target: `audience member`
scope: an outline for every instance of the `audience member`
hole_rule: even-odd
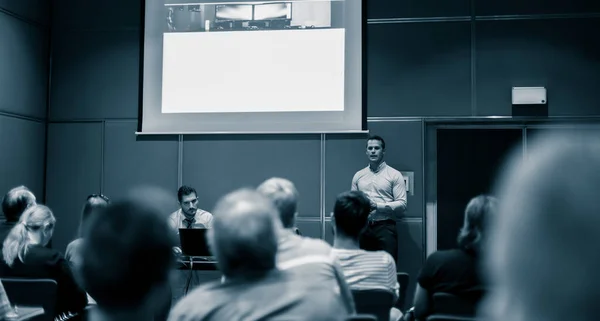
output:
[[[92,213],[106,207],[110,201],[107,197],[101,194],[90,194],[87,198],[82,210],[79,231],[79,238],[76,239],[69,243],[66,249],[65,257],[73,267],[78,268],[81,266],[81,248],[85,235],[83,234],[85,230],[85,226],[88,222],[88,220]]]
[[[191,320],[343,320],[350,313],[337,292],[328,284],[313,282],[308,279],[300,279],[276,268],[277,244],[277,221],[272,218],[279,213],[270,200],[253,190],[241,189],[225,196],[216,204],[213,230],[209,230],[208,237],[211,248],[217,259],[219,268],[226,278],[224,283],[218,281],[200,286],[180,301],[172,310],[169,320],[180,321]]]
[[[13,310],[13,309],[6,292],[4,287],[1,281],[0,282],[0,320],[9,320],[8,316],[6,315],[14,311]]]
[[[482,244],[485,239],[488,221],[495,216],[499,202],[493,197],[485,195],[480,195],[470,200],[466,207],[464,215],[464,223],[458,235],[458,248],[456,249],[438,251],[431,254],[427,259],[417,278],[417,286],[415,296],[414,314],[417,319],[424,320],[429,314],[433,313],[432,300],[434,294],[442,292],[452,294],[460,298],[473,307],[473,314],[480,300],[485,293],[485,287],[479,272],[479,266]]]
[[[397,272],[394,258],[384,250],[374,251],[367,251],[360,248],[360,237],[367,225],[369,215],[371,211],[369,198],[363,192],[351,191],[340,194],[337,198],[332,218],[334,229],[334,248],[333,253],[338,257],[347,282],[352,290],[384,289],[393,293],[396,301],[399,295],[399,285],[397,281]],[[390,320],[399,320],[403,314],[396,308],[392,308],[390,312]]]
[[[170,214],[169,221],[172,229],[178,233],[180,228],[212,228],[213,215],[209,212],[198,208],[198,198],[196,190],[194,188],[184,185],[179,188],[177,193],[180,209]]]
[[[480,308],[482,318],[493,321],[507,320],[522,321],[557,321],[568,320],[587,321],[598,320],[598,299],[600,295],[600,284],[598,276],[600,269],[599,245],[600,205],[597,200],[600,190],[600,136],[580,132],[576,134],[547,134],[529,142],[527,159],[515,155],[506,172],[502,174],[498,187],[498,195],[501,200],[499,213],[491,227],[489,244],[484,254],[485,269],[494,288]]]
[[[2,209],[5,219],[0,225],[0,241],[3,241],[18,221],[24,211],[30,206],[36,204],[36,197],[26,186],[19,186],[18,187],[12,188],[4,197],[2,201]]]
[[[57,283],[57,300],[55,312],[57,316],[69,313],[77,313],[84,309],[87,303],[86,293],[79,287],[74,278],[69,265],[60,252],[45,247],[52,237],[56,220],[51,210],[43,205],[32,205],[27,208],[4,241],[2,251],[2,261],[0,265],[0,277],[42,278],[54,279]]]
[[[136,198],[127,199],[110,204],[105,208],[93,213],[84,231],[85,238],[81,250],[82,257],[81,278],[83,285],[97,303],[97,308],[91,311],[91,321],[109,320],[113,321],[128,320],[161,320],[160,316],[164,309],[170,309],[169,275],[175,263],[172,248],[175,243],[171,229],[165,218],[152,202],[152,197],[148,194],[148,200],[143,202]]]
[[[288,269],[303,279],[310,277],[313,282],[324,282],[339,290],[349,309],[354,311],[354,304],[351,292],[343,276],[343,272],[336,257],[333,253],[330,245],[322,240],[299,236],[294,230],[297,213],[299,193],[292,182],[283,178],[274,177],[267,180],[257,187],[257,191],[272,201],[278,211],[274,217],[278,242],[277,264],[279,269]]]

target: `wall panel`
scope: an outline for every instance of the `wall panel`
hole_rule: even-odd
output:
[[[68,243],[76,237],[79,224],[82,205],[89,194],[100,192],[101,186],[102,151],[102,123],[98,122],[92,123],[58,123],[49,125],[48,134],[48,150],[46,192],[46,204],[54,211],[57,221],[53,238],[53,247],[64,251]]]
[[[0,68],[0,110],[15,114],[39,118],[45,118],[46,114],[48,58],[48,32],[42,28],[23,21],[4,13],[0,12]]]
[[[141,185],[159,187],[175,195],[177,190],[178,142],[177,136],[152,137],[135,135],[137,121],[107,121],[105,125],[103,162],[103,193],[110,197],[124,195],[133,188]],[[174,201],[173,207],[178,206]]]
[[[4,152],[0,154],[0,191],[0,195],[2,195],[11,188],[20,185],[24,185],[31,189],[39,200],[43,201],[45,137],[45,127],[44,123],[4,116],[0,114],[0,144]]]
[[[287,136],[277,135],[222,135],[218,136],[208,135],[206,136],[185,136],[183,151],[183,183],[194,186],[198,190],[201,207],[212,208],[220,197],[240,187],[255,187],[266,179],[276,176],[290,179],[296,186],[300,194],[299,217],[320,217],[320,135],[291,135]]]

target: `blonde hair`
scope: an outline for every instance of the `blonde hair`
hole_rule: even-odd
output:
[[[2,250],[3,254],[3,259],[8,266],[12,266],[14,262],[17,258],[23,262],[28,250],[31,241],[28,236],[28,232],[31,231],[45,230],[49,228],[53,228],[56,220],[51,210],[47,206],[35,204],[27,208],[16,225],[12,229],[4,241]]]

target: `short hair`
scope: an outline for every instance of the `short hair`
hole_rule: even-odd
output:
[[[183,185],[178,190],[177,197],[178,195],[178,201],[181,202],[184,196],[185,196],[189,195],[193,193],[197,196],[198,195],[195,189],[194,188],[189,186]]]
[[[486,267],[482,270],[489,272],[490,280],[495,289],[486,303],[496,316],[485,319],[496,320],[506,320],[516,313],[522,320],[598,320],[597,299],[600,295],[600,279],[594,277],[600,269],[600,258],[596,255],[600,241],[598,230],[600,223],[600,204],[597,200],[600,189],[600,135],[578,131],[578,134],[552,133],[544,134],[528,142],[527,159],[523,160],[522,154],[516,152],[505,172],[501,174],[496,193],[501,201],[498,214],[490,226],[488,247],[484,254]]]
[[[108,311],[121,311],[137,307],[144,303],[148,293],[157,285],[165,284],[168,280],[168,276],[174,264],[174,257],[172,249],[176,244],[175,240],[167,220],[152,202],[143,202],[139,199],[130,198],[113,203],[97,212],[93,213],[85,230],[86,237],[82,245],[82,264],[80,270],[80,276],[83,286],[97,302],[99,306]]]
[[[336,229],[336,233],[341,233],[346,236],[357,240],[366,226],[370,212],[370,202],[367,196],[362,191],[348,191],[338,195],[335,203],[333,212],[335,225]]]
[[[385,141],[381,136],[375,135],[370,135],[367,140],[367,145],[368,143],[368,141],[373,140],[380,141],[381,143],[382,150],[385,150]]]
[[[276,268],[277,241],[276,226],[273,217],[277,214],[277,210],[271,200],[252,189],[240,189],[226,195],[219,200],[214,210],[213,228],[208,231],[208,239],[211,250],[216,257],[220,271],[228,278],[236,277],[249,278],[259,277]]]
[[[471,199],[465,209],[463,225],[459,233],[457,241],[460,248],[471,252],[478,253],[481,249],[481,245],[486,233],[486,229],[490,216],[495,215],[498,205],[497,199],[491,196],[485,195],[480,195]]]
[[[84,238],[85,227],[91,214],[96,211],[100,209],[104,208],[110,204],[110,199],[102,194],[92,194],[87,197],[81,212],[80,231],[80,236]]]
[[[268,198],[273,201],[278,210],[280,219],[284,228],[292,228],[295,223],[295,218],[297,211],[299,193],[292,182],[283,178],[274,177],[267,180],[257,187],[257,191]]]
[[[2,210],[5,217],[7,221],[12,222],[17,222],[27,207],[36,204],[36,198],[34,194],[25,186],[22,185],[17,187],[13,188],[7,192],[2,201]]]

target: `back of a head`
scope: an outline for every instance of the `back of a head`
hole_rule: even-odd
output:
[[[158,287],[164,285],[175,261],[172,252],[172,247],[176,244],[167,221],[162,213],[153,205],[139,199],[131,198],[113,203],[98,212],[93,213],[86,227],[86,238],[83,244],[82,255],[81,279],[85,288],[103,310],[114,311],[125,310],[135,308],[145,302],[148,294]]]
[[[55,217],[51,210],[47,206],[35,204],[28,207],[21,216],[18,223],[13,227],[3,243],[2,253],[3,255],[3,259],[7,265],[11,266],[17,258],[23,261],[31,241],[28,232],[46,232],[47,239],[50,237],[56,223]]]
[[[334,207],[334,220],[336,229],[336,233],[340,233],[346,236],[354,239],[358,239],[362,230],[366,227],[370,210],[370,202],[367,196],[363,192],[357,191],[349,191],[338,194]]]
[[[225,196],[219,200],[214,210],[213,228],[209,230],[208,239],[212,252],[216,256],[219,268],[224,275],[229,278],[250,278],[256,276],[261,276],[275,268],[277,248],[277,239],[273,217],[277,214],[277,210],[271,201],[256,191],[249,189],[240,189]]]
[[[27,187],[23,186],[19,186],[11,189],[4,197],[2,203],[2,210],[5,217],[7,221],[12,222],[17,222],[24,211],[30,206],[36,204],[36,197]]]
[[[465,209],[464,218],[464,222],[458,236],[458,243],[459,247],[470,252],[479,253],[485,236],[489,219],[497,212],[498,202],[496,198],[485,195],[479,195],[479,196],[472,198]]]
[[[584,321],[598,319],[597,300],[600,295],[600,282],[596,275],[600,268],[600,258],[597,254],[600,249],[600,234],[598,230],[600,223],[600,204],[597,200],[600,189],[600,137],[580,135],[576,136],[553,134],[539,138],[528,144],[528,159],[523,162],[517,155],[508,172],[501,177],[499,188],[500,208],[495,221],[490,227],[490,240],[485,255],[491,283],[496,285],[494,295],[490,297],[484,311],[496,315],[492,320],[575,320]]]
[[[267,180],[257,187],[257,191],[268,198],[274,203],[278,210],[281,221],[285,228],[292,228],[295,223],[295,218],[297,210],[299,194],[294,184],[289,180],[282,178],[275,177]]]
[[[110,201],[107,197],[101,194],[93,194],[88,196],[86,200],[82,209],[81,219],[80,226],[80,236],[84,237],[85,226],[91,214],[104,208],[109,205]]]

